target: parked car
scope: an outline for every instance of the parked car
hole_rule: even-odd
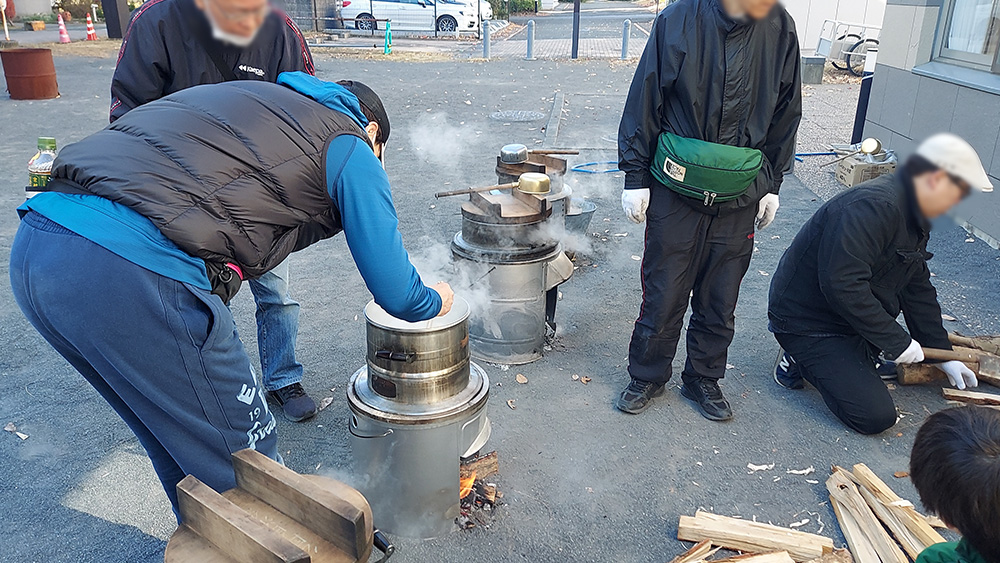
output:
[[[432,31],[436,28],[440,32],[448,32],[474,30],[478,29],[478,19],[475,8],[462,0],[343,0],[342,17],[349,22],[354,19],[354,28],[361,30],[376,30],[385,25],[381,20],[390,20],[392,29],[402,31]]]

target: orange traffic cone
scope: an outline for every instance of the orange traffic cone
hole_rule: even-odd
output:
[[[94,41],[98,40],[91,16],[88,12],[87,17],[87,32],[86,41]]]
[[[69,43],[71,42],[63,19],[61,13],[58,15],[58,19],[59,37],[60,43]]]

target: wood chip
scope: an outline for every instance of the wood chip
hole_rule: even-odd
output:
[[[321,399],[318,405],[318,409],[321,411],[328,407],[334,401],[333,397],[328,397]]]
[[[580,378],[578,374],[573,374],[571,377],[572,380],[574,381],[578,381]]]
[[[3,431],[4,430],[11,433],[16,432],[17,428],[13,422],[9,422],[3,427]]]
[[[593,379],[587,376],[584,376],[580,378],[580,382],[584,384],[587,384]]]
[[[527,377],[520,373],[517,373],[515,377],[516,382],[520,384],[526,384],[529,382],[528,381]]]
[[[790,469],[786,471],[787,474],[802,475],[802,476],[811,474],[815,472],[815,469],[812,465],[804,469],[796,470]]]
[[[512,410],[516,409],[515,403],[515,399],[510,399],[506,401],[507,406]]]
[[[774,468],[775,464],[755,465],[748,462],[747,467],[751,473],[761,471],[765,471],[770,470]]]
[[[901,479],[909,477],[909,472],[907,471],[897,471],[892,475],[896,478]]]
[[[13,433],[23,441],[28,439],[29,436],[27,434],[17,431]]]

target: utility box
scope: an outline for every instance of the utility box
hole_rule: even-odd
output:
[[[852,187],[863,182],[873,179],[885,174],[891,173],[895,170],[897,160],[893,152],[887,152],[883,161],[870,162],[862,158],[853,156],[843,160],[839,163],[836,173],[836,178],[838,182],[847,187]]]

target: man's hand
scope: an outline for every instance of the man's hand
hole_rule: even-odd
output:
[[[622,193],[622,204],[624,212],[631,222],[639,224],[645,221],[645,215],[649,205],[650,197],[650,188],[642,188],[640,189],[625,189]]]
[[[925,359],[923,351],[920,344],[915,340],[911,338],[911,341],[908,347],[893,361],[898,364],[909,364],[922,362]]]
[[[978,380],[975,373],[962,362],[958,361],[949,361],[939,364],[935,364],[936,367],[945,373],[953,386],[961,390],[967,387],[978,387]]]
[[[448,283],[441,281],[430,287],[440,295],[442,303],[441,310],[437,316],[444,316],[451,310],[454,300],[454,293]]]
[[[771,224],[779,207],[779,197],[777,194],[767,193],[759,202],[758,212],[756,216],[756,226],[758,230],[762,230]]]

